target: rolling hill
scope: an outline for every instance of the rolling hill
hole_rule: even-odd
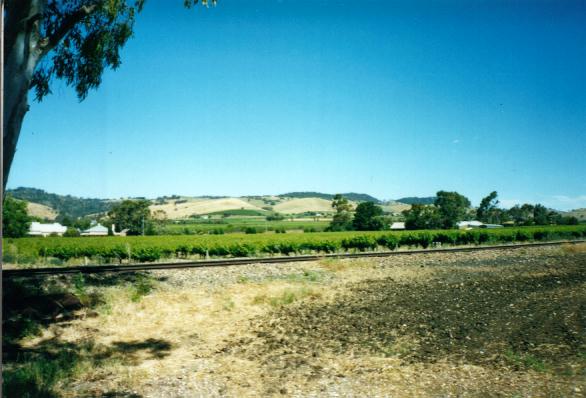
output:
[[[286,200],[272,207],[274,211],[285,214],[299,214],[309,212],[332,212],[331,201],[322,198],[312,197],[305,198],[301,198]]]
[[[29,216],[36,217],[42,220],[54,221],[59,214],[51,207],[36,203],[31,202],[27,202],[27,212]]]
[[[163,211],[169,219],[189,218],[192,215],[202,215],[221,212],[229,210],[245,209],[249,210],[264,211],[259,207],[255,206],[244,200],[239,198],[226,198],[214,199],[192,198],[190,199],[184,199],[177,201],[170,201],[164,204],[157,204],[149,206],[152,212],[159,211]]]
[[[285,198],[317,198],[324,199],[330,201],[332,200],[334,196],[333,194],[329,194],[317,192],[292,192],[288,193],[279,195],[280,197]],[[366,194],[349,192],[351,193],[342,193],[341,195],[350,201],[359,202],[370,201],[378,204],[382,202],[373,196]]]
[[[15,189],[6,191],[6,193],[17,199],[46,206],[51,209],[59,215],[66,215],[72,218],[82,217],[87,215],[101,213],[109,211],[116,202],[111,200],[90,198],[82,198],[69,195],[61,195],[52,193],[48,193],[41,189],[20,187]]]

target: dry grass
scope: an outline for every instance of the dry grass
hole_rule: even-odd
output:
[[[314,347],[299,339],[302,351],[291,350],[290,346],[296,338],[279,320],[283,311],[303,312],[304,308],[334,307],[352,295],[357,284],[368,286],[370,281],[391,280],[402,285],[424,286],[432,278],[456,276],[465,280],[474,272],[490,274],[503,271],[497,264],[505,259],[504,254],[486,253],[479,256],[494,256],[494,263],[474,264],[474,254],[460,254],[456,256],[409,257],[404,259],[325,260],[299,265],[296,272],[253,279],[243,277],[224,284],[176,285],[163,281],[149,294],[137,301],[132,301],[132,293],[127,287],[115,286],[100,288],[107,304],[97,308],[98,316],[87,316],[65,324],[55,324],[38,337],[26,340],[23,344],[31,349],[51,340],[79,345],[91,340],[92,344],[84,353],[90,365],[95,357],[108,353],[108,359],[95,366],[82,366],[65,389],[60,390],[62,396],[71,397],[83,395],[96,396],[114,392],[129,394],[133,391],[142,396],[220,396],[241,397],[291,395],[302,396],[397,396],[406,397],[441,396],[566,396],[570,393],[579,397],[586,389],[574,379],[560,380],[559,375],[531,370],[519,371],[444,359],[433,362],[405,362],[400,357],[419,349],[420,339],[410,333],[398,334],[393,342],[377,353],[362,350],[336,351],[316,342]],[[533,270],[533,264],[519,266],[515,272],[545,275],[545,270]],[[573,256],[586,252],[586,245],[570,245],[566,255]],[[263,330],[269,330],[274,347],[263,347],[269,340],[258,339]],[[553,253],[540,249],[516,257],[528,258],[535,253]],[[440,258],[446,260],[441,267],[435,266]],[[118,347],[135,347],[121,353]],[[468,258],[473,265],[463,264]]]
[[[293,199],[284,201],[273,206],[273,210],[280,213],[289,214],[297,214],[311,211],[318,212],[329,212],[333,211],[331,204],[332,202],[324,199],[318,198],[302,198],[298,199]]]
[[[562,245],[561,251],[565,253],[568,254],[586,253],[586,243],[580,243],[576,244],[568,244]]]
[[[55,220],[58,214],[54,209],[48,206],[31,202],[27,202],[27,212],[29,216],[37,217],[51,221]]]
[[[163,211],[169,219],[173,219],[186,218],[194,214],[206,214],[216,212],[239,209],[262,210],[260,207],[255,206],[244,200],[237,198],[221,198],[219,199],[189,199],[188,202],[175,204],[175,202],[168,203],[160,205],[154,205],[150,206],[151,212]]]

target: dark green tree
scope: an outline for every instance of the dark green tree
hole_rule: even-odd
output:
[[[464,196],[456,192],[439,191],[436,196],[435,205],[438,211],[440,219],[440,227],[447,229],[454,228],[457,222],[464,219],[470,206],[470,201]]]
[[[17,238],[26,236],[30,227],[30,219],[27,213],[27,206],[26,202],[17,200],[10,196],[6,196],[3,205],[2,221],[3,235],[4,237]]]
[[[3,127],[4,131],[3,186],[4,191],[24,118],[29,108],[27,99],[29,90],[33,90],[38,101],[51,92],[50,86],[53,80],[58,79],[75,88],[78,98],[83,101],[90,89],[95,89],[100,85],[103,72],[106,68],[116,69],[121,63],[120,50],[132,35],[136,14],[142,10],[145,0],[4,0],[4,110]],[[184,0],[184,6],[191,7],[199,0]]]
[[[533,220],[534,224],[539,225],[548,225],[550,222],[548,209],[544,206],[540,204],[536,204],[533,208]]]
[[[383,218],[383,209],[372,202],[362,202],[356,207],[354,217],[352,223],[354,229],[362,231],[375,231],[384,229],[385,225]]]
[[[88,218],[79,218],[73,222],[72,226],[82,231],[89,229],[91,226],[91,220]]]
[[[405,218],[405,229],[436,229],[441,227],[441,221],[439,213],[436,207],[420,204],[413,204],[411,209],[403,211],[403,214]]]
[[[487,223],[496,223],[501,221],[496,220],[497,210],[498,210],[497,206],[499,202],[497,198],[497,192],[493,190],[489,195],[482,199],[478,208],[476,211],[476,216],[477,220]]]
[[[332,206],[336,212],[333,217],[332,221],[327,229],[329,231],[337,231],[352,230],[352,221],[351,206],[346,198],[339,194],[336,194],[333,199]]]
[[[80,236],[80,232],[75,228],[71,227],[68,227],[66,231],[63,235],[65,237],[78,237]]]
[[[534,206],[530,204],[523,204],[522,206],[516,205],[512,207],[508,210],[508,214],[512,220],[518,225],[533,225]]]
[[[151,214],[149,208],[150,203],[146,200],[125,200],[114,207],[108,214],[110,221],[116,225],[116,229],[118,230],[128,229],[128,235],[141,235],[146,233],[152,231],[152,227]]]

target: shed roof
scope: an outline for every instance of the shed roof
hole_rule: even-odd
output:
[[[30,226],[29,233],[64,233],[68,228],[58,223],[46,224],[41,223],[37,222],[32,222]]]
[[[107,227],[102,226],[101,224],[98,224],[82,232],[85,233],[107,233],[108,231]]]

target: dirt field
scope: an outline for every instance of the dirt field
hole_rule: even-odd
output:
[[[326,260],[305,264],[254,265],[229,268],[155,272],[151,276],[87,277],[83,281],[60,278],[43,282],[44,286],[74,286],[85,307],[68,316],[61,313],[45,323],[39,334],[6,342],[4,376],[13,377],[28,366],[21,358],[54,360],[67,351],[71,368],[49,385],[36,385],[37,391],[50,391],[46,396],[211,397],[283,396],[390,397],[497,397],[586,396],[586,246],[576,246],[468,253],[422,254],[381,259],[355,260]],[[24,295],[5,296],[6,329],[11,333],[22,325],[10,317],[17,297],[23,308]],[[32,298],[22,312],[35,313]]]

